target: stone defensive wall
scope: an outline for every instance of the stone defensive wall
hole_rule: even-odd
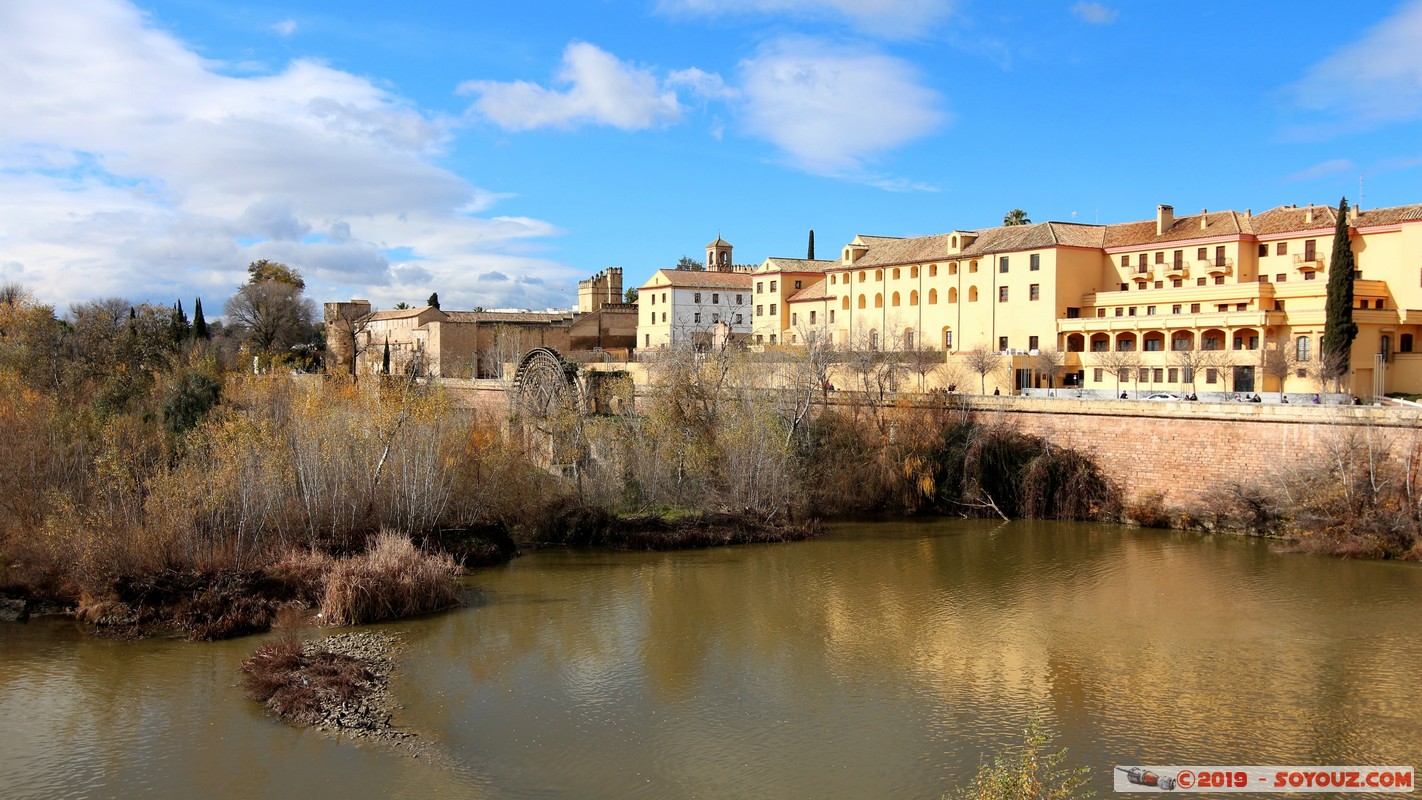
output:
[[[1186,506],[1232,484],[1267,485],[1295,471],[1325,463],[1350,443],[1371,441],[1374,451],[1401,460],[1422,443],[1422,410],[1395,407],[1261,403],[1160,402],[1132,400],[967,395],[949,395],[945,401],[971,409],[982,423],[1004,422],[1056,444],[1086,452],[1125,490],[1128,500],[1159,491],[1169,505]],[[441,383],[451,390],[457,405],[496,416],[507,413],[504,381],[443,379]],[[830,405],[854,403],[854,392],[835,391],[829,394]],[[934,406],[945,402],[943,395],[910,395]]]
[[[1059,445],[1077,449],[1092,456],[1104,471],[1124,488],[1129,499],[1160,491],[1169,505],[1186,505],[1230,484],[1258,485],[1275,481],[1295,471],[1326,463],[1351,443],[1372,441],[1375,453],[1386,451],[1389,458],[1402,459],[1422,440],[1422,411],[1390,407],[1331,405],[1168,402],[969,396],[964,398],[984,422],[1000,420]]]

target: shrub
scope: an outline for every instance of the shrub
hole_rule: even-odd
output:
[[[1124,510],[1124,514],[1127,519],[1143,527],[1152,528],[1172,528],[1174,521],[1172,513],[1165,505],[1163,492],[1155,491],[1142,494],[1135,502],[1127,505]]]
[[[1087,767],[1070,768],[1063,766],[1067,750],[1044,752],[1053,736],[1032,719],[1025,730],[1023,745],[982,765],[970,784],[949,796],[954,800],[1071,800],[1094,797],[1094,792],[1083,791],[1089,771]]]
[[[337,561],[328,576],[320,608],[323,619],[332,625],[351,625],[411,616],[452,607],[459,604],[458,567],[449,555],[420,552],[404,535],[383,530],[376,538],[375,545],[365,553]]]
[[[322,723],[326,710],[347,704],[368,692],[376,679],[367,664],[353,657],[324,651],[306,652],[301,642],[293,637],[284,637],[261,645],[242,665],[247,694],[279,716],[303,724]]]

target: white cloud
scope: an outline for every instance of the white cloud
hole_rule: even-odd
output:
[[[1348,159],[1334,159],[1313,165],[1293,173],[1283,178],[1283,182],[1303,182],[1343,172],[1354,172],[1356,168],[1355,163]]]
[[[1422,0],[1411,0],[1390,17],[1375,25],[1359,40],[1343,47],[1309,69],[1301,80],[1288,89],[1300,108],[1337,116],[1344,126],[1368,126],[1422,117],[1422,46]]]
[[[562,266],[526,254],[531,243],[559,232],[545,221],[482,216],[498,199],[433,163],[450,143],[449,124],[366,80],[311,60],[297,60],[276,74],[241,77],[223,75],[125,0],[92,0],[81,5],[12,0],[0,5],[0,189],[0,245],[7,275],[20,275],[44,300],[61,304],[108,294],[160,300],[202,292],[215,310],[242,279],[252,258],[279,258],[303,269],[315,299],[364,295],[382,304],[419,300],[436,289],[450,306],[484,304],[545,306],[569,302],[563,290],[575,278]],[[490,293],[473,276],[494,268],[517,277],[539,272],[557,279],[542,290],[514,280]]]
[[[1081,0],[1071,7],[1072,13],[1082,20],[1091,24],[1102,25],[1109,24],[1115,21],[1118,16],[1119,12],[1098,2],[1089,2],[1085,0]]]
[[[915,69],[905,61],[871,51],[850,51],[820,40],[796,37],[773,41],[740,65],[744,114],[749,131],[779,146],[793,165],[813,173],[862,179],[865,164],[886,152],[935,131],[947,121],[938,93],[923,86]]]
[[[666,86],[684,87],[691,93],[706,100],[732,100],[740,94],[734,89],[728,86],[719,74],[705,72],[696,67],[671,72],[666,79]]]
[[[951,0],[659,0],[657,8],[665,13],[710,16],[734,14],[788,15],[803,18],[837,18],[851,24],[856,32],[892,38],[921,36],[952,12],[955,3]]]
[[[606,125],[625,130],[645,129],[678,120],[682,112],[676,93],[662,85],[651,71],[627,64],[604,50],[586,42],[572,42],[564,51],[562,66],[555,78],[555,85],[566,88],[549,88],[526,81],[504,82],[476,80],[463,83],[459,91],[480,95],[473,105],[475,111],[506,130],[525,130],[546,127],[572,128],[587,124]]]
[[[286,37],[290,37],[296,32],[298,25],[294,19],[286,19],[269,26],[271,30],[281,36]]]

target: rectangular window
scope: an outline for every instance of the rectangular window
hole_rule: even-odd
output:
[[[1164,381],[1164,372],[1163,368],[1154,368],[1152,372],[1153,374],[1153,382],[1160,383]]]
[[[1304,261],[1313,261],[1317,259],[1316,246],[1316,239],[1305,240],[1305,244]]]
[[[1095,383],[1099,383],[1103,382],[1103,368],[1094,368],[1093,373],[1093,380]]]
[[[999,302],[1006,302],[1008,299],[1008,287],[1004,286],[999,287]]]
[[[1137,315],[1137,307],[1129,307],[1127,316],[1133,317]]]
[[[1208,384],[1214,384],[1217,382],[1218,372],[1216,368],[1207,368],[1205,376],[1205,382]]]
[[[1248,307],[1248,302],[1242,302],[1236,304],[1235,310],[1240,311],[1246,311]]]
[[[1226,250],[1225,246],[1217,246],[1215,249],[1215,263],[1219,266],[1226,266],[1226,261],[1225,254]]]
[[[953,332],[950,330],[944,332],[944,349],[947,350],[952,349],[953,341]]]
[[[655,305],[656,303],[656,295],[652,293],[651,298],[651,305]]]
[[[1182,304],[1173,304],[1172,307],[1172,314],[1178,314],[1182,313]]]
[[[663,291],[661,298],[661,301],[664,305],[667,301],[667,294]]]
[[[798,325],[798,313],[792,313],[791,318],[791,323],[792,327]]]
[[[695,292],[694,295],[694,303],[701,303],[702,297],[701,292]]]
[[[830,309],[828,313],[828,321],[831,325],[835,322],[835,310]]]
[[[1287,242],[1283,242],[1281,241],[1276,244],[1275,254],[1281,256],[1287,254]]]
[[[1172,280],[1172,288],[1179,288],[1183,285],[1182,280],[1177,278]]]
[[[1162,289],[1163,287],[1163,281],[1155,281],[1154,284],[1154,288],[1157,289]]]
[[[1039,346],[1039,337],[1034,335],[1029,337],[1029,349],[1036,350]]]
[[[1106,317],[1106,308],[1098,308],[1096,316],[1099,318],[1103,318]]]
[[[1201,349],[1208,351],[1220,350],[1222,347],[1222,341],[1221,337],[1215,336],[1209,336],[1201,338]]]
[[[1190,313],[1195,314],[1200,313],[1201,309],[1201,303],[1192,303],[1190,306]]]
[[[1167,382],[1172,383],[1177,383],[1179,380],[1179,373],[1177,368],[1168,368]]]
[[[735,301],[737,305],[742,305],[744,301],[743,300],[743,294],[737,294]]]
[[[737,313],[735,316],[735,324],[743,324],[744,320],[743,319],[743,314]]]
[[[794,287],[797,291],[798,290],[802,288],[802,281],[798,280],[797,279],[794,283]]]
[[[816,319],[817,313],[815,310],[811,310],[810,313],[809,321],[811,325],[816,324]]]
[[[1029,300],[1035,301],[1040,299],[1040,284],[1031,284],[1029,287]]]
[[[662,320],[661,318],[662,323],[666,323],[667,321],[667,314],[666,312],[662,312]]]
[[[1175,268],[1179,268],[1183,266],[1184,262],[1183,255],[1183,250],[1175,250],[1173,253],[1173,259],[1172,263]]]
[[[1214,280],[1214,285],[1225,285],[1225,280],[1224,276],[1216,276]]]
[[[711,313],[711,323],[719,323],[719,313]]]
[[[777,281],[773,280],[769,284],[769,288],[770,292],[777,292]]]
[[[1006,351],[1008,348],[1008,336],[1000,336],[998,339],[998,349],[1001,351]]]
[[[777,314],[777,304],[770,304],[769,309],[769,314],[773,316]]]
[[[1316,279],[1316,272],[1305,272],[1303,278],[1304,280],[1309,281]]]
[[[719,293],[713,293],[711,300],[712,304],[719,304]]]
[[[1009,259],[1006,255],[999,258],[999,273],[1007,273],[1009,270]]]
[[[1229,311],[1229,304],[1217,304],[1217,312],[1225,312]]]
[[[1040,269],[1041,259],[1040,254],[1034,254],[1036,253],[1030,255],[1030,264],[1029,269],[1032,271],[1039,271]]]
[[[1143,350],[1149,352],[1158,352],[1162,351],[1163,340],[1159,338],[1148,338],[1143,340]]]
[[[758,316],[763,316],[763,305],[757,305],[755,309],[755,316],[760,317]]]
[[[755,291],[759,294],[764,292],[764,282],[757,282]]]
[[[1139,271],[1144,272],[1147,265],[1147,256],[1144,252],[1138,255],[1138,260],[1137,262]]]
[[[650,334],[644,334],[644,347],[650,347]]]
[[[1115,316],[1120,317],[1124,315],[1124,307],[1115,307]]]
[[[1197,286],[1203,286],[1207,285],[1207,279],[1204,277],[1198,277],[1197,280]]]
[[[1280,273],[1275,275],[1275,282],[1286,282],[1288,277],[1287,273]]]
[[[1144,383],[1149,382],[1149,369],[1145,368],[1139,368],[1138,373],[1138,382]]]
[[[1264,257],[1268,255],[1268,245],[1264,243],[1258,245],[1258,257]],[[1206,248],[1201,248],[1201,257],[1202,261],[1205,257],[1204,252]]]
[[[1152,305],[1146,306],[1146,316],[1154,316],[1156,313],[1156,306]]]
[[[693,318],[693,323],[700,323],[702,314],[698,313],[694,313]]]
[[[1129,255],[1121,255],[1121,267],[1129,269]]]
[[[1157,264],[1163,264],[1165,260],[1163,251],[1157,251],[1154,255],[1154,262]]]

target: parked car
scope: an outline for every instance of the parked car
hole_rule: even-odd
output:
[[[1149,401],[1178,401],[1182,399],[1179,395],[1171,393],[1155,393],[1144,398]]]

